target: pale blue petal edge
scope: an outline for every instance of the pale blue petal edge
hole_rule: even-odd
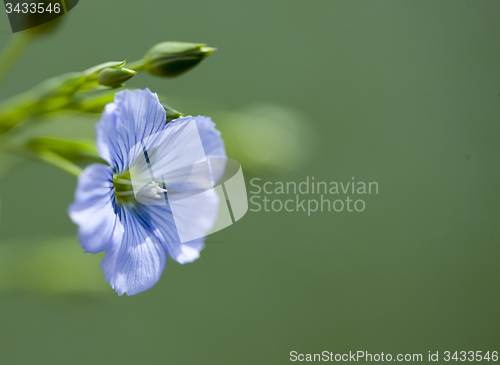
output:
[[[115,201],[112,177],[112,171],[110,167],[102,164],[94,164],[89,166],[83,171],[79,177],[74,199],[74,203],[69,206],[68,213],[73,222],[78,225],[78,233],[79,239],[84,250],[91,253],[97,253],[108,249],[121,241],[123,234],[123,226],[115,212]]]
[[[110,164],[116,173],[120,173],[126,170],[130,166],[129,156],[129,152],[135,145],[143,140],[147,137],[160,131],[166,127],[166,116],[164,108],[160,103],[157,95],[148,89],[142,90],[125,90],[120,92],[115,95],[114,102],[107,105],[99,123],[96,126],[96,145],[102,158]]]

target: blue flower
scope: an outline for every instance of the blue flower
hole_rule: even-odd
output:
[[[147,90],[121,91],[115,95],[114,102],[107,105],[100,121],[96,126],[97,146],[100,156],[110,165],[96,164],[88,166],[79,177],[74,202],[69,208],[69,216],[78,226],[79,239],[85,252],[93,253],[106,252],[101,264],[105,279],[118,294],[133,295],[151,288],[160,278],[168,256],[181,264],[195,261],[204,246],[203,237],[186,242],[180,239],[175,220],[164,188],[182,191],[185,174],[174,174],[170,184],[161,181],[160,176],[180,167],[195,164],[200,160],[186,138],[185,125],[195,125],[205,158],[226,158],[223,141],[210,118],[200,116],[179,118],[167,124],[165,112],[156,95]],[[218,203],[218,197],[206,193],[207,204],[198,209],[187,209],[183,222],[184,226],[196,227],[205,233],[214,224]],[[156,176],[146,177],[150,182],[139,183],[143,187],[138,194],[131,180],[130,168],[144,157],[144,152],[156,155]],[[137,197],[142,194],[143,199],[152,199],[160,202],[152,205],[139,203]]]

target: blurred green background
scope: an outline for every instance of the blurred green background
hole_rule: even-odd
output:
[[[85,0],[69,13],[57,31],[31,45],[0,88],[1,100],[62,72],[79,71],[105,61],[137,60],[154,44],[167,40],[208,43],[219,50],[190,72],[171,81],[138,74],[126,85],[147,88],[166,96],[169,104],[187,114],[227,113],[220,128],[232,152],[239,153],[231,116],[264,103],[299,116],[296,135],[276,134],[274,140],[294,144],[284,161],[259,170],[248,156],[241,161],[247,179],[257,176],[270,181],[302,181],[314,175],[316,181],[378,181],[380,194],[365,197],[366,209],[363,213],[249,213],[236,224],[208,238],[200,260],[183,266],[170,260],[158,285],[134,297],[120,297],[103,281],[98,265],[101,257],[80,253],[74,226],[65,212],[74,195],[75,179],[50,167],[27,162],[0,182],[0,364],[278,364],[290,362],[290,350],[302,353],[365,351],[373,353],[421,353],[463,350],[499,351],[500,197],[498,183],[500,176],[500,2],[478,0],[344,1],[235,1]],[[61,119],[50,132],[73,131],[76,135],[91,134],[93,120]],[[0,47],[12,37],[6,14],[0,15]],[[254,126],[247,116],[240,123],[257,134],[264,128],[259,117]],[[266,160],[265,149],[255,148],[253,156]]]

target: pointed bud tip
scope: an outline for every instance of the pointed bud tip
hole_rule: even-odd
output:
[[[211,55],[213,52],[217,51],[217,48],[211,47],[207,47],[205,46],[201,48],[201,51],[207,56]]]
[[[100,71],[97,76],[97,80],[99,84],[110,87],[118,87],[131,78],[138,72],[136,71],[121,67],[116,68],[105,68]]]

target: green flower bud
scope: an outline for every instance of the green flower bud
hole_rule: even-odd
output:
[[[179,42],[164,42],[156,45],[148,51],[142,61],[142,67],[149,73],[156,76],[169,77],[176,76],[194,67],[206,57],[213,53],[217,49],[208,47],[204,44],[187,43]]]
[[[117,87],[121,85],[128,80],[134,76],[138,72],[121,67],[119,68],[105,68],[100,71],[97,76],[97,82],[102,85],[112,87]]]
[[[123,67],[126,63],[126,60],[119,62],[107,62],[90,68],[84,71],[84,74],[87,76],[86,81],[95,81],[99,72],[105,68],[119,68]]]

